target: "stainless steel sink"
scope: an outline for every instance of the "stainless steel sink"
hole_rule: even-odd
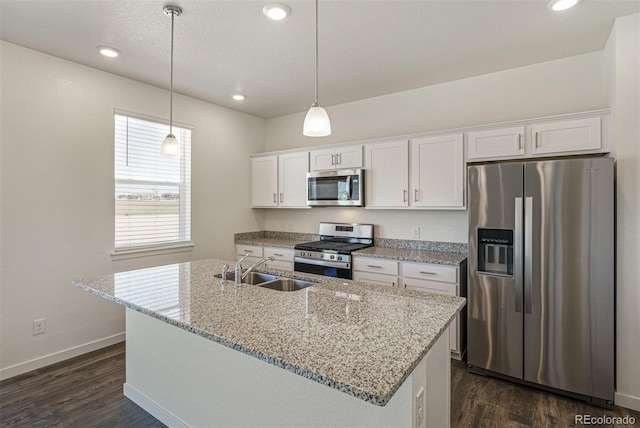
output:
[[[255,272],[251,272],[246,276],[242,282],[245,284],[258,285],[266,282],[271,281],[278,279],[277,276],[261,273]],[[235,278],[234,274],[235,273],[231,272],[227,274],[227,280],[233,282],[234,282]],[[220,273],[213,276],[217,278],[221,278],[222,276]]]
[[[298,280],[290,278],[280,277],[280,278],[260,284],[258,285],[261,287],[279,291],[295,291],[303,289],[309,286],[315,285],[314,283],[302,280]]]
[[[313,282],[283,277],[263,273],[251,272],[242,280],[243,284],[255,285],[261,287],[279,291],[296,291],[315,284]],[[227,276],[227,281],[234,282],[235,277],[233,272],[230,272]],[[222,274],[217,274],[213,276],[220,279]]]

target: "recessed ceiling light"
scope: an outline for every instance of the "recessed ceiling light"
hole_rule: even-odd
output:
[[[96,49],[103,55],[111,58],[118,57],[120,53],[120,51],[114,48],[106,46],[97,46]]]
[[[233,99],[237,101],[241,101],[245,99],[245,96],[241,94],[234,94],[232,97]]]
[[[576,5],[580,0],[551,0],[548,4],[548,8],[549,8],[555,11],[560,11],[568,9]]]
[[[276,3],[272,3],[267,5],[263,9],[263,13],[268,17],[273,20],[281,20],[288,16],[290,12],[290,8],[284,4]]]

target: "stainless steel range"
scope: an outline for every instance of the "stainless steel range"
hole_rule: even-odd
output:
[[[294,267],[295,271],[348,279],[352,279],[351,252],[365,248],[373,245],[373,224],[322,223],[319,227],[320,240],[296,245],[295,250]]]

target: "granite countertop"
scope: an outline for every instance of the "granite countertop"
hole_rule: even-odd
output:
[[[466,244],[392,239],[374,239],[374,246],[353,252],[353,254],[377,258],[382,258],[403,261],[451,265],[457,265],[467,259]],[[289,248],[293,249],[295,245],[320,239],[318,235],[298,233],[284,232],[261,231],[235,234],[235,244],[255,245],[262,246]]]
[[[389,288],[310,274],[263,269],[259,271],[312,281],[318,284],[298,291],[283,292],[247,285],[236,287],[231,281],[224,284],[213,275],[220,272],[224,263],[234,266],[230,261],[210,259],[144,269],[73,281],[76,287],[173,325],[376,405],[385,405],[425,355],[466,303],[464,298]]]
[[[369,257],[379,258],[426,263],[450,265],[457,265],[466,260],[467,255],[463,253],[450,252],[416,249],[380,247],[374,246],[353,252],[353,254]]]

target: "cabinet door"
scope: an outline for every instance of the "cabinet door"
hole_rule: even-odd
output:
[[[402,283],[401,286],[409,290],[428,292],[453,296],[458,295],[458,289],[456,284],[438,282],[434,281],[428,281],[410,278],[401,278]],[[458,317],[456,317],[451,323],[449,327],[450,343],[450,350],[457,353],[460,351]]]
[[[394,207],[408,207],[408,162],[408,140],[365,145],[365,163],[366,175],[365,179],[366,205],[369,208]]]
[[[415,139],[411,141],[411,192],[410,196],[411,204],[416,207],[435,208],[464,208],[464,168],[463,135],[459,134],[447,135]]]
[[[335,150],[336,149],[332,148],[330,149],[314,150],[310,152],[311,164],[311,171],[324,170],[336,169]]]
[[[273,207],[277,206],[278,178],[277,170],[278,166],[277,155],[271,156],[252,158],[252,207]]]
[[[381,285],[392,287],[398,287],[398,277],[390,275],[378,274],[369,272],[365,272],[353,271],[353,280],[372,284]]]
[[[278,173],[279,193],[278,198],[280,207],[302,207],[307,208],[306,183],[306,174],[309,169],[309,152],[283,154],[278,156]]]
[[[532,139],[532,154],[540,154],[559,153],[563,152],[596,151],[600,150],[602,146],[601,131],[601,117],[582,119],[531,125]]]
[[[475,132],[470,132],[467,134],[468,146],[468,159],[484,159],[517,156],[525,154],[525,129],[523,125],[519,127],[501,128]]]
[[[351,169],[362,168],[363,164],[363,149],[362,145],[357,145],[355,146],[350,146],[340,147],[336,148],[336,159],[335,157],[336,168],[341,169]]]

